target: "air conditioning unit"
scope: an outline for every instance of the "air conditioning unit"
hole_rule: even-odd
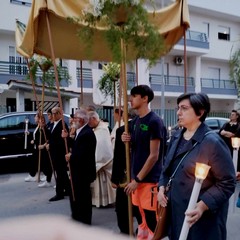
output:
[[[178,56],[176,57],[175,57],[174,61],[176,65],[183,65],[184,64],[184,60],[183,57],[179,56]]]

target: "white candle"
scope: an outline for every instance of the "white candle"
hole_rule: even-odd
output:
[[[201,187],[203,180],[199,179],[196,178],[192,192],[189,203],[187,210],[187,211],[192,210],[196,207],[196,205],[198,198]],[[188,234],[189,230],[189,223],[187,222],[187,218],[189,217],[185,216],[183,225],[179,239],[179,240],[183,240],[187,239]]]
[[[191,195],[189,203],[187,209],[187,211],[191,211],[191,210],[195,209],[197,202],[199,194],[203,181],[206,177],[210,168],[208,165],[200,163],[196,163],[195,174],[195,181]],[[189,217],[185,216],[184,221],[180,235],[179,240],[186,240],[188,235],[189,229],[190,227],[188,221],[187,223],[188,218]]]
[[[233,162],[236,173],[237,171],[237,166],[238,156],[238,152],[239,150],[238,149],[234,149],[233,152]]]
[[[27,139],[28,131],[28,127],[29,119],[26,118],[25,121],[25,138],[24,149],[27,149]]]

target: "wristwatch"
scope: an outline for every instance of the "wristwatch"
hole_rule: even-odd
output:
[[[142,182],[141,181],[137,176],[133,179],[138,183]]]

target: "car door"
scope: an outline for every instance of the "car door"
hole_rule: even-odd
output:
[[[31,134],[27,136],[27,149],[24,149],[25,141],[25,119],[28,118],[29,120],[29,131],[31,131],[31,133],[34,127],[33,121],[32,118],[34,117],[23,114],[21,115],[10,115],[0,119],[0,136],[1,156],[16,155],[16,156],[21,155],[23,155],[28,152],[32,151],[31,145],[30,147]]]

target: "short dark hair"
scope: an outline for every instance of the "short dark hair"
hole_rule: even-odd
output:
[[[139,95],[137,94],[141,95],[141,99],[142,98],[146,96],[148,97],[148,103],[152,101],[154,97],[154,93],[152,89],[147,85],[139,85],[137,86],[136,86],[131,89],[131,93],[129,94],[134,95]]]
[[[53,110],[51,108],[47,110],[47,114],[48,113],[52,114],[51,110]]]
[[[186,99],[188,99],[190,103],[190,104],[194,110],[195,114],[198,116],[202,115],[201,114],[201,110],[204,110],[204,114],[201,116],[200,120],[201,122],[205,121],[205,119],[207,115],[210,111],[210,102],[208,97],[207,94],[203,93],[185,93],[181,95],[177,98],[177,104],[178,104],[182,101]]]

